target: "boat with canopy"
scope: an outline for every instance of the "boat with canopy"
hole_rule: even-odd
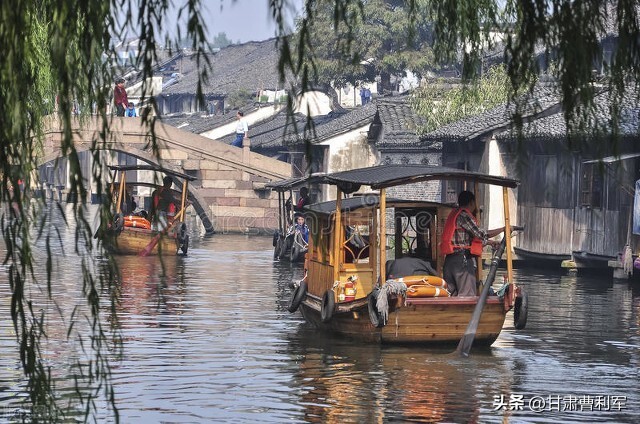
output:
[[[336,186],[336,200],[311,205],[306,208],[311,214],[309,248],[305,261],[305,275],[301,281],[295,281],[288,308],[290,312],[300,311],[306,320],[322,329],[342,335],[379,343],[416,343],[451,344],[460,342],[469,324],[474,324],[472,343],[476,345],[491,345],[501,332],[507,313],[514,308],[514,324],[516,328],[525,328],[528,307],[526,293],[514,282],[512,261],[511,236],[516,227],[511,227],[509,213],[509,190],[517,187],[518,181],[508,178],[450,168],[424,165],[383,165],[323,175],[310,179],[308,183]],[[490,185],[502,188],[505,234],[493,257],[486,279],[482,284],[482,263],[478,267],[477,296],[451,296],[442,277],[443,261],[440,245],[444,224],[454,205],[418,200],[406,200],[387,197],[387,188],[427,181],[456,180],[471,186],[479,200],[482,186]],[[428,264],[424,272],[398,277],[388,272],[406,257],[415,257]],[[494,291],[491,286],[504,251],[506,258],[506,271],[503,285]],[[362,194],[355,193],[367,186],[369,191]]]
[[[111,165],[112,179],[110,186],[114,209],[107,228],[107,236],[105,240],[107,248],[117,254],[128,255],[166,255],[187,254],[189,245],[189,233],[185,218],[185,210],[189,207],[188,194],[188,184],[196,177],[155,165]],[[142,187],[148,187],[156,193],[166,190],[166,197],[173,200],[167,205],[166,219],[156,219],[157,215],[136,206],[132,197],[132,193]],[[151,171],[155,181],[166,179],[168,187],[155,183],[136,181],[127,181],[127,171]],[[177,184],[177,189],[170,188]],[[152,203],[159,201],[152,198]],[[152,211],[157,205],[153,204]]]

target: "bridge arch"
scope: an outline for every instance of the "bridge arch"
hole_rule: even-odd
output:
[[[95,140],[99,140],[100,150],[120,152],[150,164],[197,176],[199,185],[189,184],[189,191],[195,211],[201,219],[207,233],[214,233],[214,221],[217,221],[215,231],[228,232],[242,232],[272,229],[278,205],[274,194],[264,188],[267,182],[291,177],[290,164],[251,152],[248,147],[238,148],[156,122],[155,128],[160,159],[151,152],[148,133],[140,118],[112,118],[109,140],[100,140],[101,121],[97,116],[84,120],[76,120],[73,125],[74,145],[78,152],[88,151]],[[45,128],[44,150],[36,161],[39,166],[63,157],[60,147],[63,135],[60,124],[54,117],[50,117]],[[253,228],[247,227],[247,222],[252,222]]]

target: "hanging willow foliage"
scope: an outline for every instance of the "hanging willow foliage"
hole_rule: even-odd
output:
[[[1,223],[4,246],[4,258],[12,293],[10,308],[28,394],[25,420],[35,422],[57,422],[75,420],[83,414],[86,421],[97,415],[99,403],[109,405],[112,416],[119,421],[114,391],[110,381],[110,358],[117,358],[121,348],[116,316],[117,288],[117,268],[100,243],[96,243],[88,217],[87,203],[90,191],[86,181],[95,181],[97,196],[108,199],[99,212],[103,218],[108,217],[110,196],[104,196],[103,152],[110,137],[112,118],[110,111],[114,81],[121,71],[114,66],[116,56],[115,41],[131,35],[140,39],[137,61],[143,79],[142,102],[149,104],[148,112],[155,106],[145,79],[152,75],[152,65],[157,62],[156,45],[164,35],[162,23],[171,6],[168,0],[139,1],[135,0],[86,1],[64,0],[5,0],[0,3],[0,49],[3,53],[0,70],[0,163],[2,213]],[[71,216],[64,216],[63,208],[52,209],[40,198],[32,198],[29,190],[21,191],[19,187],[41,187],[37,171],[44,154],[44,132],[46,123],[54,119],[63,136],[58,147],[68,166],[69,198],[73,200]],[[61,306],[43,307],[39,293],[45,293],[47,302],[56,305],[56,284],[50,279],[57,260],[51,253],[56,244],[81,261],[83,305],[78,305],[68,317]],[[47,325],[49,321],[64,322],[68,342],[82,349],[66,372],[77,388],[65,394],[64,403],[57,396],[55,371],[49,367],[44,347],[47,341]],[[73,131],[76,119],[87,120],[89,116],[73,116],[78,107],[85,113],[92,111],[97,115],[100,136],[92,140],[89,148],[94,164],[89,175],[83,175],[80,165],[77,135]],[[205,28],[200,15],[202,5],[199,0],[188,0],[179,12],[187,23],[187,34],[192,39],[197,61],[205,69]],[[63,213],[65,222],[75,229],[75,244],[64,246],[60,231],[49,224],[51,215]],[[157,154],[153,114],[145,113],[143,120],[148,132],[150,148]],[[48,258],[44,264],[34,262],[34,243],[43,244]],[[163,45],[172,46],[171,39],[165,39]]]
[[[112,260],[102,261],[98,273],[95,258],[103,255],[101,244],[94,244],[86,206],[89,193],[80,165],[73,125],[73,105],[80,105],[82,111],[95,110],[102,129],[100,136],[91,142],[90,151],[95,164],[90,173],[99,196],[105,191],[101,152],[110,138],[111,118],[109,108],[113,83],[120,70],[113,67],[115,41],[131,35],[140,39],[137,62],[144,82],[151,75],[156,56],[156,43],[166,35],[163,21],[172,12],[169,0],[3,0],[0,4],[0,116],[0,196],[4,206],[0,223],[5,246],[4,259],[12,291],[11,312],[32,411],[43,412],[28,419],[39,422],[68,420],[68,409],[60,406],[41,346],[46,337],[46,319],[31,296],[31,288],[40,287],[54,303],[51,276],[53,261],[51,247],[62,242],[55,228],[48,225],[51,212],[41,199],[28,198],[17,188],[20,182],[31,188],[39,185],[36,169],[42,163],[44,120],[53,114],[58,121],[63,135],[59,149],[68,162],[70,199],[74,199],[72,216],[67,218],[76,222],[74,253],[81,258],[85,316],[75,312],[65,320],[68,339],[79,341],[89,359],[77,361],[73,375],[76,382],[75,398],[67,401],[75,410],[84,411],[86,420],[95,415],[98,396],[110,403],[113,416],[118,421],[108,357],[120,348],[116,317],[116,269]],[[614,95],[612,116],[616,117],[625,91],[630,87],[637,89],[640,75],[640,38],[637,1],[515,0],[500,1],[480,0],[388,0],[389,7],[406,6],[409,30],[418,21],[416,13],[429,13],[433,22],[434,61],[444,63],[461,59],[466,78],[475,78],[484,50],[495,46],[494,32],[505,34],[505,60],[514,101],[530,91],[539,76],[541,57],[556,64],[553,70],[561,91],[566,119],[570,127],[590,124],[594,110],[593,64],[603,61],[602,40],[614,37],[614,54],[602,66],[602,79]],[[296,0],[268,0],[279,30],[280,70],[282,80],[292,72],[296,92],[310,91],[317,72],[311,28],[316,16],[315,0],[306,0],[293,45],[287,30],[286,17]],[[196,94],[202,95],[202,82],[206,77],[206,31],[201,15],[203,0],[186,0],[180,10],[187,24],[185,36],[192,38],[197,60],[203,72]],[[340,47],[346,57],[357,34],[353,10],[363,11],[365,0],[332,0],[333,25],[342,36]],[[36,277],[43,264],[34,264],[33,239],[43,241],[48,253],[45,281]],[[143,113],[151,149],[158,154],[152,113]],[[85,334],[73,325],[81,319],[90,323],[90,334]],[[149,87],[143,82],[143,101],[154,107]],[[101,215],[106,218],[110,205],[101,206]],[[109,320],[101,318],[101,311],[110,314]],[[287,99],[291,110],[292,96]]]

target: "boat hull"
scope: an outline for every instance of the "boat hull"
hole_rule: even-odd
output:
[[[345,336],[366,341],[387,344],[419,344],[450,345],[457,344],[463,335],[471,318],[479,297],[426,298],[408,299],[401,305],[390,309],[387,324],[381,328],[376,328],[371,324],[366,303],[354,308],[350,308],[339,305],[336,312],[328,323],[322,323],[320,310],[321,300],[312,296],[308,296],[300,305],[301,312],[307,321],[321,329]],[[503,326],[506,314],[503,302],[497,296],[490,296],[485,304],[473,345],[482,346],[489,346],[497,339]]]
[[[143,229],[129,228],[124,228],[118,235],[113,238],[110,249],[113,253],[123,255],[139,255],[159,233],[156,231]],[[178,250],[178,245],[175,234],[170,234],[172,233],[161,236],[158,242],[148,255],[176,255]]]

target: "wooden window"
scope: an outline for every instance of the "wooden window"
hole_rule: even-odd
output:
[[[580,205],[584,207],[600,208],[602,205],[602,185],[603,179],[600,171],[595,163],[591,163],[582,165],[581,182]]]

